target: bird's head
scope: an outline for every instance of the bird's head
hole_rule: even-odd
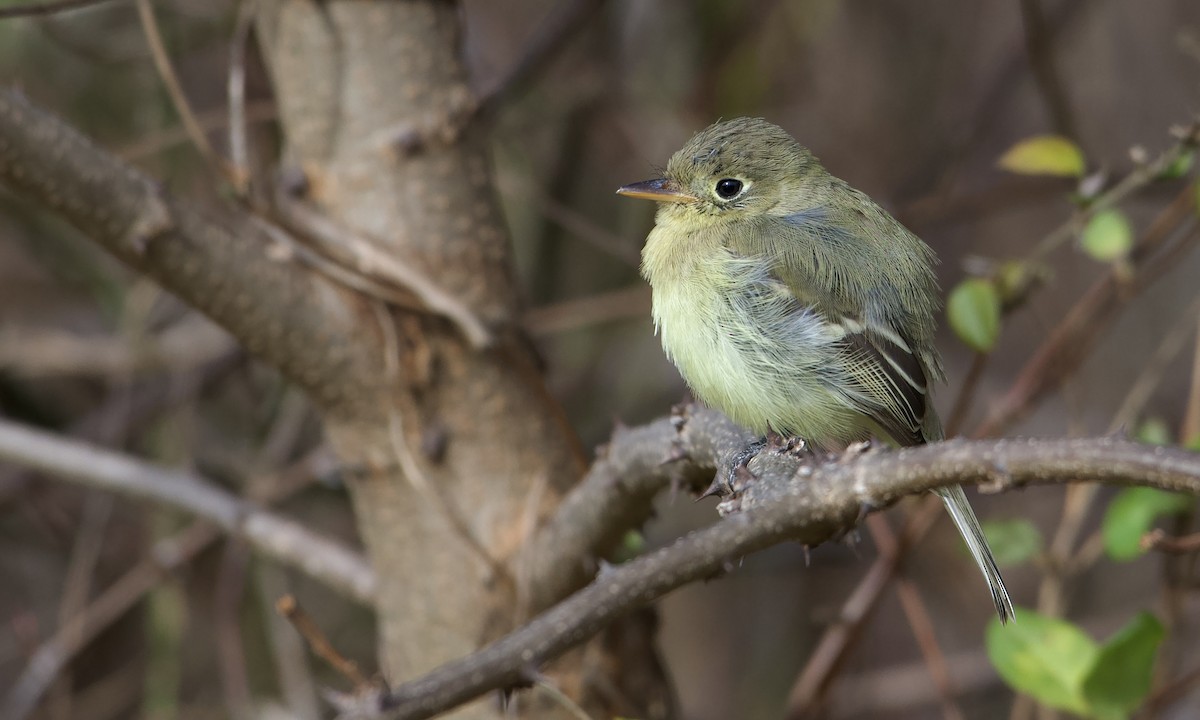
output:
[[[623,196],[653,200],[662,204],[660,212],[672,219],[713,222],[759,216],[779,211],[780,205],[802,192],[806,183],[824,171],[811,153],[781,128],[760,118],[738,118],[712,125],[698,133],[670,158],[663,177],[621,187],[617,192]]]

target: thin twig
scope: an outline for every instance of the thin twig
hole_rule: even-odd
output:
[[[355,688],[361,688],[369,683],[359,670],[357,664],[343,656],[332,644],[318,625],[299,604],[293,595],[287,594],[276,600],[276,610],[291,623],[307,643],[312,651],[332,668],[347,678]]]
[[[13,6],[0,8],[0,19],[49,15],[71,11],[101,4],[110,0],[59,0],[51,2]]]
[[[121,454],[0,419],[0,458],[60,477],[110,491],[151,500],[187,511],[216,524],[231,534],[245,538],[259,551],[297,568],[364,603],[373,602],[375,579],[371,568],[359,554],[334,541],[316,534],[296,522],[257,507],[225,491],[198,475],[160,467]]]
[[[1141,547],[1145,550],[1155,550],[1171,554],[1186,554],[1200,550],[1200,533],[1176,537],[1169,536],[1161,529],[1156,529],[1144,535],[1140,542]]]
[[[896,578],[897,592],[907,620],[937,689],[945,720],[963,720],[964,715],[954,699],[955,691],[944,655],[938,643],[935,631],[926,606],[915,584],[902,573]],[[877,514],[867,517],[867,527],[881,554],[897,555],[899,551],[897,539],[886,519],[881,515]]]
[[[1200,125],[1193,125],[1180,133],[1182,138],[1152,161],[1135,168],[1118,183],[1094,199],[1064,223],[1043,238],[1031,253],[1029,259],[1033,261],[1039,260],[1064,243],[1076,237],[1089,218],[1101,211],[1115,206],[1129,196],[1157,179],[1181,157],[1195,148],[1200,137]]]
[[[427,311],[444,317],[454,323],[466,339],[477,349],[489,346],[493,339],[491,333],[480,318],[459,298],[448,292],[427,275],[409,266],[393,255],[381,250],[382,244],[363,233],[340,224],[302,202],[297,201],[278,191],[275,198],[275,206],[280,215],[281,224],[306,241],[316,250],[343,266],[371,279],[394,285],[397,289],[413,293]]]
[[[1045,16],[1039,0],[1021,0],[1020,4],[1027,52],[1038,90],[1049,113],[1055,131],[1079,143],[1078,131],[1064,84],[1055,67],[1052,46]]]
[[[908,551],[920,541],[940,515],[942,503],[935,496],[921,499],[918,511],[908,520],[894,553],[882,554],[875,560],[843,603],[837,621],[823,633],[789,692],[787,719],[796,720],[818,716],[834,679],[860,636],[866,621],[873,613]]]
[[[248,143],[245,102],[245,57],[256,9],[256,0],[243,0],[239,5],[236,22],[230,46],[227,91],[229,109],[228,122],[230,159],[233,185],[237,193],[244,197],[248,191],[250,179],[250,156]]]
[[[1126,283],[1110,271],[1097,280],[1078,300],[1022,369],[998,405],[975,432],[975,436],[995,436],[1001,434],[1027,413],[1044,397],[1077,369],[1101,333],[1109,327],[1116,311],[1147,286],[1155,269],[1145,260],[1173,235],[1179,232],[1189,233],[1196,225],[1193,209],[1195,184],[1190,182],[1159,215],[1139,240],[1130,258],[1137,272],[1147,271]]]
[[[547,18],[540,23],[531,40],[523,44],[524,52],[520,59],[512,66],[490,90],[484,92],[478,102],[478,114],[493,113],[498,107],[526,86],[538,72],[543,71],[550,65],[553,58],[562,50],[577,31],[584,27],[593,14],[604,4],[604,0],[573,0],[568,3],[556,3]]]
[[[648,316],[651,296],[649,287],[642,282],[632,286],[599,293],[582,298],[565,300],[531,309],[525,315],[525,326],[534,336],[545,336],[583,328],[602,323],[636,317],[643,318]]]
[[[217,175],[236,185],[236,177],[227,164],[214,150],[199,123],[183,90],[166,49],[150,0],[136,0],[138,14],[156,69],[178,115],[195,147]]]

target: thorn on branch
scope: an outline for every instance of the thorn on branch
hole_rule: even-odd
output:
[[[150,243],[157,238],[167,234],[175,229],[175,223],[171,212],[162,196],[161,188],[151,187],[145,196],[146,202],[143,208],[126,232],[125,244],[139,256],[144,255]]]
[[[1015,486],[1012,476],[1006,465],[1001,461],[997,460],[992,462],[988,472],[988,480],[978,485],[978,491],[982,494],[996,494],[1011,489]]]

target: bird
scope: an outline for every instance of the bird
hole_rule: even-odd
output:
[[[903,448],[943,440],[943,429],[930,397],[933,384],[946,380],[935,342],[936,318],[941,306],[933,250],[866,195],[828,172],[813,154],[779,126],[761,118],[742,117],[716,123],[697,133],[669,159],[662,177],[623,186],[617,194],[658,202],[655,223],[641,251],[641,272],[652,288],[652,318],[665,352],[698,399],[755,433],[802,438],[817,447],[832,448],[875,439]],[[1013,618],[1013,605],[982,529],[960,485],[936,490],[986,582],[1002,624]]]

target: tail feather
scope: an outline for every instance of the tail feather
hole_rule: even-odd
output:
[[[1001,623],[1007,623],[1014,615],[1013,605],[979,522],[971,507],[961,486],[938,489],[937,494],[941,497],[954,524],[988,584]]]

